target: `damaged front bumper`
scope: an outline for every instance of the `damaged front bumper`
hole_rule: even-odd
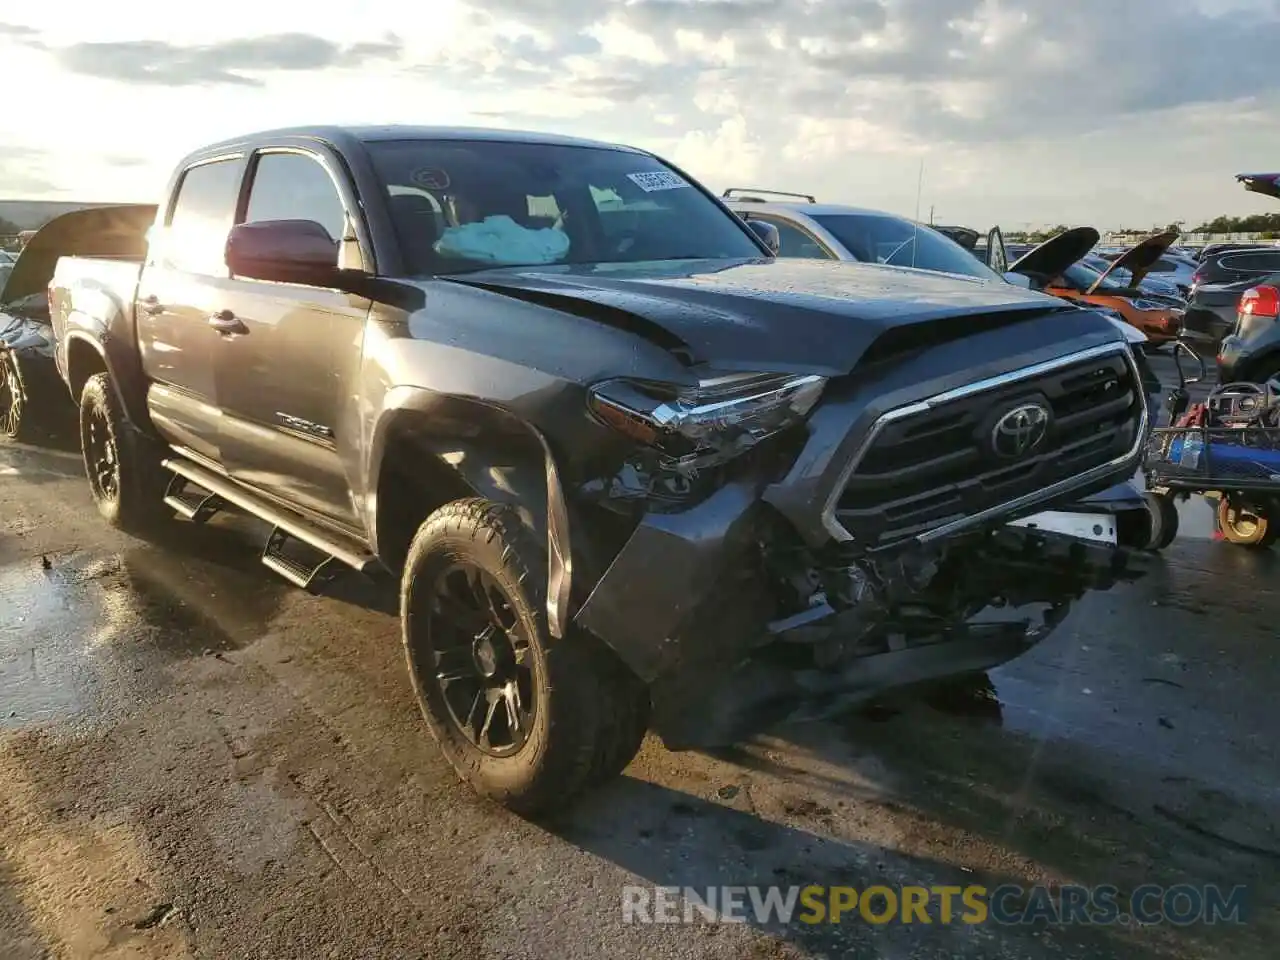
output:
[[[1079,595],[1142,575],[1138,556],[1104,536],[1071,535],[1034,521],[1036,510],[1077,509],[1072,502],[1103,494],[1081,512],[1110,516],[1127,497],[1123,489],[1102,492],[1132,477],[1138,466],[1148,412],[1142,398],[1130,448],[1037,495],[1021,495],[1008,502],[869,549],[832,534],[833,507],[853,459],[866,451],[855,413],[832,404],[816,411],[809,441],[785,479],[741,475],[687,510],[646,514],[577,612],[576,622],[608,643],[637,676],[650,685],[655,729],[672,750],[727,744],[779,720],[822,715],[893,688],[989,669],[1020,655],[1057,627]]]

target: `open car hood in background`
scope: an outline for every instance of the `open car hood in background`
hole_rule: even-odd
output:
[[[1008,272],[1021,274],[1042,282],[1046,282],[1060,275],[1068,268],[1086,256],[1100,240],[1100,233],[1092,227],[1077,227],[1065,231],[1040,244],[1009,265]]]
[[[89,208],[66,213],[48,222],[27,242],[0,293],[0,306],[43,292],[51,281],[58,259],[63,256],[145,257],[147,247],[147,232],[155,220],[158,207],[154,204],[124,204]]]
[[[1180,234],[1176,231],[1168,231],[1146,238],[1115,259],[1107,270],[1103,272],[1086,293],[1091,294],[1098,290],[1110,275],[1119,268],[1130,271],[1131,278],[1127,286],[1137,288],[1150,269],[1177,239]]]
[[[1244,173],[1236,175],[1237,181],[1243,184],[1246,191],[1262,194],[1275,198],[1280,198],[1280,173]]]

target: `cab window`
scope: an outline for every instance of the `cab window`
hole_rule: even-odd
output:
[[[165,267],[210,276],[226,276],[225,244],[234,216],[241,183],[242,160],[235,158],[202,163],[188,169],[182,176],[166,225],[159,260]]]
[[[269,152],[259,155],[255,164],[251,188],[244,218],[245,223],[278,220],[311,220],[324,227],[336,244],[342,240],[346,232],[346,211],[337,188],[324,166],[315,158],[298,153]]]
[[[750,218],[771,224],[778,230],[780,243],[778,256],[783,257],[825,259],[831,259],[831,256],[814,237],[797,226],[776,218],[756,215]]]

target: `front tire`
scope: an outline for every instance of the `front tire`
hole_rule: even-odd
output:
[[[148,533],[158,522],[171,516],[163,501],[160,483],[162,469],[159,457],[144,437],[131,427],[108,375],[104,373],[89,378],[81,393],[79,422],[82,454],[92,497],[100,515],[112,526],[136,534]]]
[[[408,551],[401,584],[401,620],[408,667],[417,699],[431,734],[458,776],[481,794],[524,816],[537,816],[562,807],[583,789],[619,774],[634,755],[644,734],[638,701],[617,699],[635,696],[638,682],[594,637],[576,631],[557,641],[548,632],[545,609],[546,555],[513,508],[476,498],[447,504],[421,525]]]

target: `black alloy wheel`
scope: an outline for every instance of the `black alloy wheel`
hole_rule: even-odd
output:
[[[445,568],[420,598],[427,608],[420,613],[426,629],[423,641],[434,667],[431,677],[455,727],[478,750],[492,757],[508,756],[521,750],[533,728],[537,706],[535,675],[536,662],[512,602],[499,582],[484,569],[461,561]]]
[[[82,422],[82,448],[87,474],[95,500],[110,503],[118,500],[120,491],[120,468],[119,449],[109,421],[106,409],[102,407],[93,407]]]

